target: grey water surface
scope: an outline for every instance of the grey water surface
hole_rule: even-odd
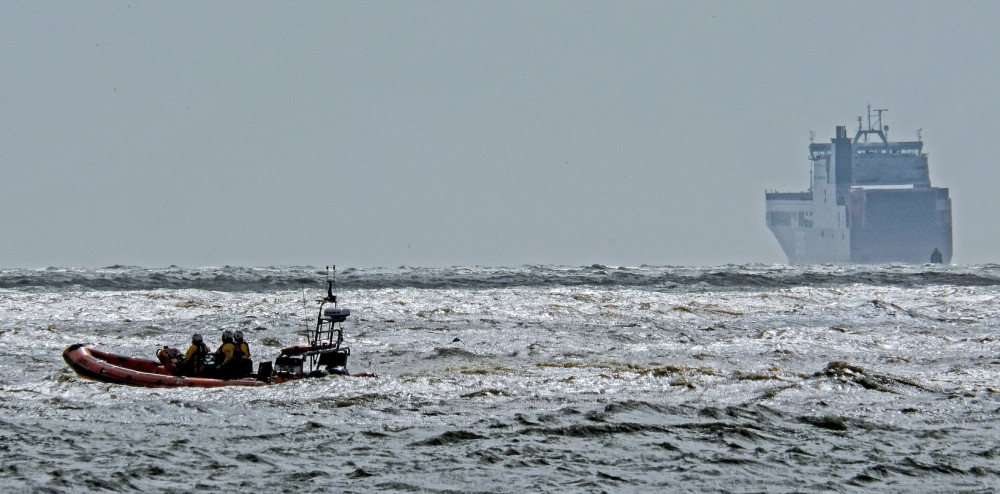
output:
[[[244,492],[663,492],[803,492],[946,491],[993,492],[1000,483],[1000,344],[998,338],[1000,266],[730,266],[704,268],[647,266],[627,268],[557,266],[347,269],[336,273],[340,305],[353,310],[344,332],[352,352],[349,371],[377,373],[378,378],[326,377],[257,388],[147,389],[89,381],[75,375],[61,359],[62,349],[77,342],[115,353],[150,358],[163,345],[185,348],[193,331],[217,344],[222,329],[244,330],[256,361],[273,359],[281,347],[305,342],[325,290],[326,270],[308,267],[21,269],[0,270],[0,492],[191,492],[234,488]]]

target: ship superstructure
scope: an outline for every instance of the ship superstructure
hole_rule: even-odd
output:
[[[869,105],[867,127],[860,116],[858,130],[853,139],[847,136],[846,126],[838,126],[831,143],[810,143],[809,160],[811,164],[811,189],[805,192],[766,192],[766,223],[776,237],[791,264],[860,263],[950,263],[952,252],[951,202],[948,188],[931,187],[927,156],[922,150],[923,140],[896,142],[887,140],[888,126],[882,126],[883,109],[872,110]]]

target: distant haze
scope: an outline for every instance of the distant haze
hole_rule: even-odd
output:
[[[952,189],[955,264],[999,262],[1000,224],[991,216],[999,210],[1000,169],[993,146],[1000,131],[1000,2],[449,2],[5,2],[0,7],[0,267],[338,264],[344,266],[518,265],[522,264],[695,265],[786,262],[764,222],[764,190],[807,190],[809,136],[827,143],[838,124],[853,132],[867,104],[885,109],[890,139],[910,140],[922,129],[933,185]]]

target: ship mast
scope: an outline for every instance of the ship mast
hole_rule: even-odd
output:
[[[872,110],[870,103],[867,107],[867,129],[862,126],[862,117],[858,116],[858,130],[853,143],[857,143],[863,138],[864,143],[869,143],[869,135],[874,134],[879,136],[884,144],[888,144],[887,136],[888,126],[882,126],[882,114],[889,109],[878,109]],[[873,112],[876,113],[873,123]]]

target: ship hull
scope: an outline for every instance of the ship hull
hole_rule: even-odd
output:
[[[851,217],[851,263],[887,263],[894,262],[919,264],[931,262],[934,251],[941,253],[940,263],[949,264],[952,257],[952,236],[950,202],[947,189],[930,188],[905,190],[868,190],[860,189],[853,191],[850,200],[852,212]]]
[[[851,263],[850,246],[850,231],[845,229],[823,229],[792,227],[772,227],[771,229],[785,253],[789,263],[795,265]]]
[[[852,192],[846,211],[848,227],[840,228],[818,228],[803,222],[792,225],[787,222],[769,221],[769,226],[791,265],[858,263],[863,264],[898,263],[916,264],[934,262],[949,264],[952,258],[951,204],[947,189],[931,188],[927,189],[875,190],[858,188]],[[784,210],[808,207],[803,203],[790,203],[779,200],[769,200],[766,206],[778,216]],[[934,251],[940,252],[940,260],[933,257]]]

